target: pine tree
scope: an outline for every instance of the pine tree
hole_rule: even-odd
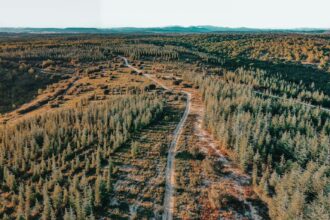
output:
[[[76,216],[72,208],[70,207],[69,217],[70,215],[69,219],[72,220],[76,220]]]
[[[104,203],[106,198],[108,194],[107,195],[106,185],[104,181],[103,181],[101,176],[98,176],[95,183],[95,188],[94,192],[95,196],[94,200],[95,206],[99,207],[100,206]]]
[[[32,193],[31,188],[29,185],[26,187],[25,198],[25,210],[24,217],[25,215],[25,220],[29,220],[30,219],[31,207],[31,201]]]
[[[50,219],[51,211],[51,205],[50,200],[48,194],[47,186],[46,185],[48,184],[45,184],[43,188],[43,205],[42,220],[46,220]]]
[[[290,202],[288,210],[289,219],[290,218],[294,219],[295,218],[301,218],[302,216],[304,204],[305,199],[303,193],[302,193],[297,190],[296,190],[293,195]]]
[[[95,196],[94,200],[95,206],[99,207],[100,206],[102,201],[100,200],[102,200],[101,197],[102,197],[101,192],[101,186],[102,182],[101,184],[102,181],[100,176],[98,176],[95,183],[95,188],[94,192]]]
[[[17,215],[17,219],[23,219],[24,213],[24,188],[22,184],[21,184],[19,188],[19,197],[18,199],[19,201],[17,213],[18,213]]]
[[[101,161],[100,148],[98,148],[96,154],[96,175],[100,175],[101,165]]]
[[[69,198],[68,192],[66,188],[64,188],[63,192],[62,207],[64,207],[68,204]]]
[[[258,176],[258,169],[257,165],[255,161],[253,161],[252,176],[252,182],[253,186],[257,186],[258,182],[257,180]]]
[[[84,198],[83,203],[83,207],[85,215],[86,216],[88,216],[92,214],[93,212],[93,194],[92,190],[90,186],[88,186],[87,191]]]
[[[70,220],[70,214],[67,210],[66,208],[65,210],[63,219],[66,220]]]
[[[61,187],[57,184],[54,189],[54,191],[52,197],[53,205],[55,209],[56,210],[60,209],[62,202],[63,198],[62,200],[62,191]]]
[[[77,219],[83,219],[85,218],[81,204],[81,197],[79,192],[77,191],[76,190],[75,197],[75,212],[76,210]]]
[[[131,146],[131,156],[135,158],[138,154],[139,150],[138,143],[137,142],[133,142]]]
[[[107,173],[106,184],[106,188],[109,193],[111,192],[112,188],[111,172],[112,167],[110,166],[112,166],[109,162]]]
[[[51,216],[50,214],[51,218],[49,219],[53,220],[56,220],[56,216],[55,212],[53,208],[51,208]]]

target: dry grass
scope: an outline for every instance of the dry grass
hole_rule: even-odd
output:
[[[126,218],[134,216],[138,219],[160,218],[162,211],[165,181],[165,172],[167,151],[172,135],[174,129],[179,121],[184,109],[184,102],[180,101],[169,101],[162,120],[144,130],[140,133],[131,138],[131,142],[113,155],[114,160],[117,170],[114,179],[114,188],[111,206],[109,212],[112,218]],[[131,154],[132,142],[138,146],[138,152],[134,155]],[[167,99],[172,100],[169,96]]]

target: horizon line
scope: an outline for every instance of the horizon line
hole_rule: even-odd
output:
[[[302,29],[323,30],[330,30],[330,27],[277,27],[260,27],[238,26],[226,26],[204,25],[188,25],[190,26],[182,25],[168,25],[166,26],[117,26],[109,27],[87,26],[67,26],[63,27],[49,26],[42,26],[38,27],[28,26],[0,26],[0,29],[6,28],[19,29],[48,29],[46,28],[53,29],[67,29],[71,28],[92,29],[116,29],[131,28],[142,29],[163,28],[171,28],[175,27],[186,28],[200,27],[203,28],[210,27],[217,28],[238,29],[249,29],[270,30],[297,30]]]

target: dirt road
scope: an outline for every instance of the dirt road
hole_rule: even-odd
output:
[[[173,197],[174,192],[175,176],[175,167],[174,163],[176,150],[176,146],[181,134],[184,125],[190,112],[191,104],[191,95],[189,92],[181,91],[187,96],[186,102],[186,106],[185,111],[179,123],[174,131],[173,136],[168,153],[167,160],[165,175],[166,182],[165,185],[164,208],[164,212],[162,218],[164,220],[173,220],[174,199],[174,195]],[[147,74],[142,74],[166,90],[172,90],[160,82],[156,79]],[[121,57],[124,61],[126,66],[131,69],[139,73],[141,71],[129,64],[127,59],[125,57]]]

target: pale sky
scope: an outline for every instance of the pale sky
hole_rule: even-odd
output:
[[[104,28],[117,27],[153,27],[179,25],[185,26],[200,25],[207,25],[231,27],[274,28],[297,28],[301,27],[324,28],[330,28],[330,0],[0,0],[0,27],[100,27]]]

